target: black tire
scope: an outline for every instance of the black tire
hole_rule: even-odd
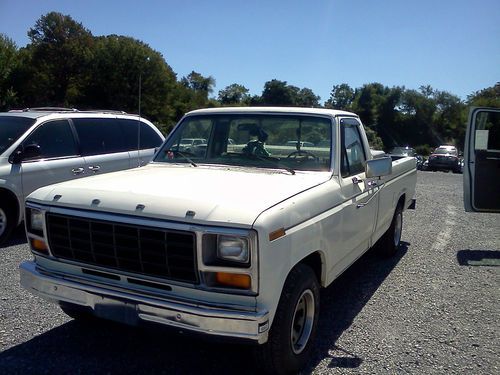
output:
[[[13,230],[16,226],[16,211],[13,205],[9,201],[0,202],[0,245],[6,242]]]
[[[389,228],[383,235],[379,240],[376,245],[376,249],[379,255],[383,257],[389,257],[394,256],[397,252],[400,246],[402,230],[403,226],[403,212],[402,205],[403,204],[399,203],[395,211],[391,224]]]
[[[267,343],[256,348],[256,362],[265,373],[280,374],[297,373],[304,365],[309,358],[316,333],[317,324],[319,313],[319,285],[316,276],[310,267],[302,263],[293,268],[288,276],[283,289],[271,329]]]

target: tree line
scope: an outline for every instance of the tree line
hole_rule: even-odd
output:
[[[0,110],[50,106],[84,109],[110,109],[141,114],[154,122],[166,134],[185,112],[198,108],[224,106],[289,106],[320,107],[352,111],[359,114],[366,127],[370,142],[374,148],[385,149],[395,146],[412,145],[423,155],[439,144],[454,144],[462,149],[469,105],[500,106],[500,82],[470,95],[464,101],[449,92],[436,90],[429,86],[422,86],[417,90],[407,89],[403,86],[387,87],[380,83],[369,83],[355,89],[344,83],[333,85],[330,96],[323,104],[310,88],[301,88],[276,79],[265,82],[261,95],[251,95],[244,85],[237,83],[229,85],[214,95],[215,79],[211,76],[206,77],[195,71],[179,79],[162,55],[143,42],[130,37],[117,35],[93,36],[90,31],[67,15],[51,12],[40,18],[28,32],[30,43],[21,49],[6,35],[0,34]],[[138,98],[141,94],[140,109]]]

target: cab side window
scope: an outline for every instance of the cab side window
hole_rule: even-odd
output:
[[[82,155],[85,156],[123,152],[128,151],[127,148],[126,142],[119,124],[115,119],[74,118],[73,122],[79,138]]]
[[[35,157],[27,158],[27,160],[32,160],[53,158],[73,156],[77,155],[76,143],[69,122],[66,120],[57,120],[45,123],[40,126],[30,135],[26,139],[23,143],[23,147],[35,145],[39,147],[39,154]]]
[[[341,122],[342,144],[341,169],[341,173],[342,177],[346,177],[358,174],[364,172],[365,167],[366,157],[363,146],[359,129],[359,123],[353,119],[342,119]]]

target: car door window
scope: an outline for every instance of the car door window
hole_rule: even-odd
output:
[[[65,157],[77,155],[76,143],[69,122],[66,120],[57,120],[44,123],[39,127],[23,142],[23,146],[37,145],[39,147],[40,155],[33,157],[27,160],[33,160]]]
[[[118,121],[114,119],[73,118],[73,120],[78,136],[83,157],[84,156],[107,154],[127,151],[127,145]]]
[[[120,125],[121,130],[123,134],[127,149],[129,151],[137,150],[138,146],[138,130],[140,133],[140,149],[152,149],[161,145],[163,141],[161,137],[147,124],[143,122],[139,122],[135,120],[121,119],[118,121]]]
[[[342,119],[341,124],[342,140],[341,171],[342,177],[352,176],[364,172],[366,158],[359,130],[359,123],[353,119]]]

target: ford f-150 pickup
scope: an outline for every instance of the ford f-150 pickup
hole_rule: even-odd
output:
[[[281,373],[296,371],[304,364],[313,344],[320,307],[319,287],[326,287],[373,245],[385,256],[394,254],[400,245],[404,210],[415,207],[416,161],[412,156],[393,161],[382,153],[371,152],[360,118],[351,112],[323,109],[295,108],[220,108],[191,111],[184,116],[148,165],[140,168],[43,187],[31,194],[26,201],[26,231],[35,260],[20,264],[21,284],[30,291],[58,304],[70,317],[81,318],[91,315],[130,324],[150,322],[208,336],[254,343],[259,364],[269,371]],[[186,150],[182,142],[187,138],[207,140]]]

